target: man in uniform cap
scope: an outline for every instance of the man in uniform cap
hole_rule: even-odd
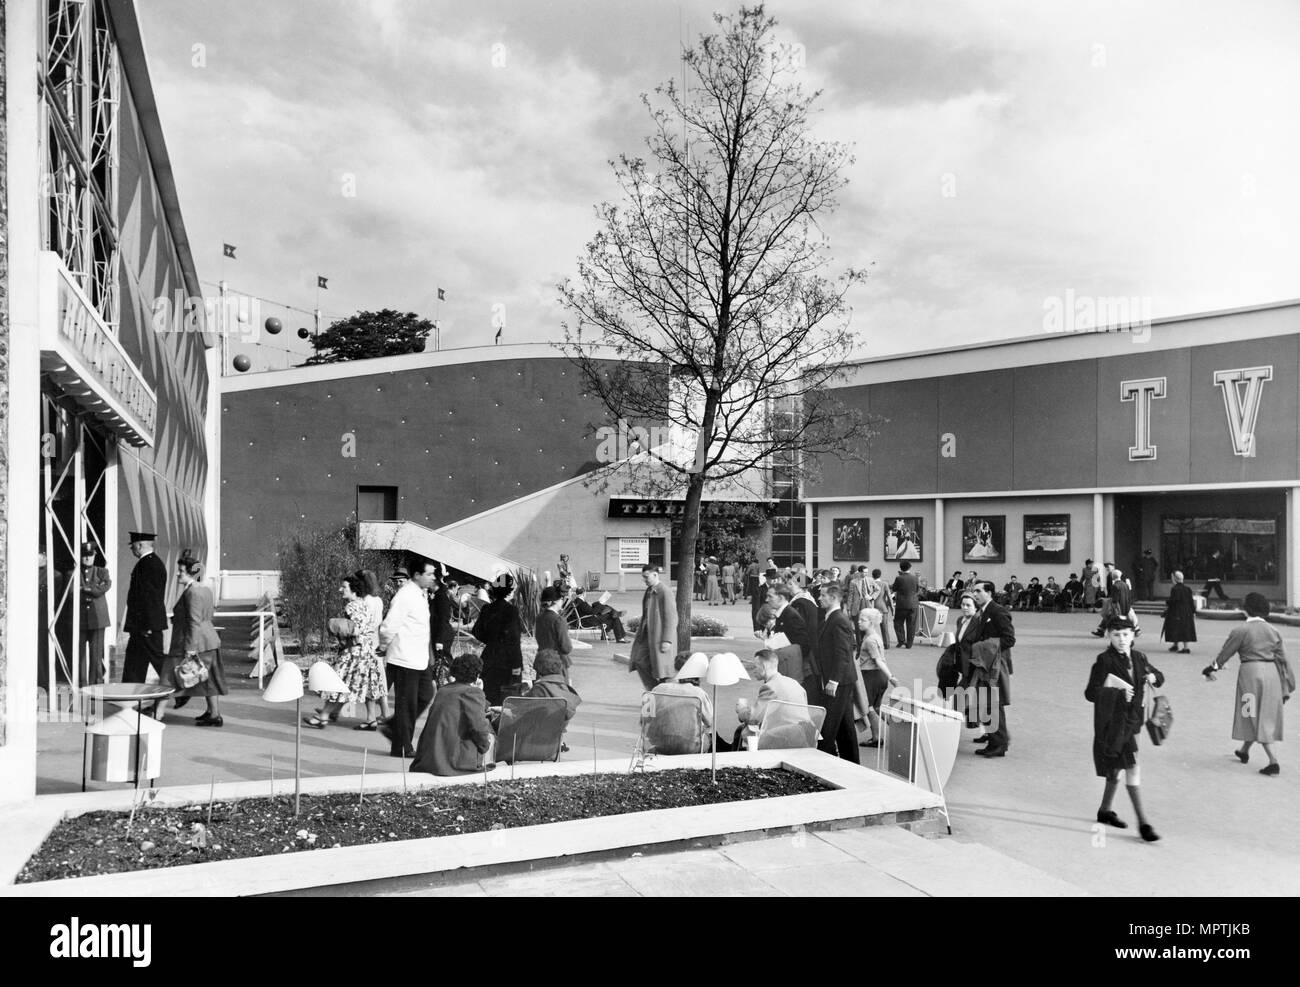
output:
[[[163,666],[163,633],[167,625],[165,598],[167,583],[167,568],[154,551],[155,534],[150,532],[130,532],[130,551],[139,560],[132,571],[127,598],[126,613],[123,629],[129,636],[124,663],[123,683],[144,683],[150,665],[160,674]]]

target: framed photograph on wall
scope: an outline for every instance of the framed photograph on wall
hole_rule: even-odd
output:
[[[1024,563],[1068,564],[1070,560],[1070,514],[1047,514],[1043,515],[1024,515]]]
[[[922,530],[923,519],[919,517],[885,517],[884,522],[884,559],[889,562],[906,560],[913,561],[922,561]]]
[[[1002,563],[1006,561],[1005,529],[1005,515],[962,516],[962,534],[963,562],[977,562]]]
[[[868,562],[869,530],[869,518],[839,518],[833,522],[833,561]]]

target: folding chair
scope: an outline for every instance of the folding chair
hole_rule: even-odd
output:
[[[709,731],[704,728],[703,705],[699,697],[666,695],[647,692],[642,697],[640,732],[632,759],[632,768],[643,764],[645,757],[658,754],[667,756],[704,753],[709,749]]]
[[[509,696],[504,699],[497,732],[496,757],[507,764],[521,761],[558,761],[564,732],[567,721],[566,713],[567,705],[562,698],[519,697]]]
[[[564,606],[561,612],[571,632],[576,633],[593,630],[598,631],[601,640],[606,640],[606,630],[604,624],[593,614],[585,617],[577,610],[575,601],[571,599]]]
[[[825,707],[795,704],[773,699],[767,706],[754,745],[755,750],[810,748],[817,747],[826,714]]]

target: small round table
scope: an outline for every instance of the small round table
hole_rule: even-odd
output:
[[[142,707],[145,702],[162,700],[171,696],[174,692],[173,688],[152,684],[130,683],[106,683],[82,687],[79,692],[91,702],[102,703],[109,702],[135,704],[137,711],[135,757],[133,779],[134,787],[138,789],[141,743]],[[83,767],[82,792],[86,790],[86,735],[83,731]]]

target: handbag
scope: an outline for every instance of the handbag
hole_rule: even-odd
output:
[[[1167,739],[1173,723],[1172,707],[1167,697],[1162,694],[1154,694],[1152,698],[1152,709],[1146,720],[1146,729],[1153,745],[1159,746]]]
[[[333,617],[328,620],[328,632],[333,636],[343,639],[351,638],[355,637],[355,627],[354,622],[349,618]]]
[[[183,689],[190,689],[209,679],[209,669],[195,654],[190,654],[174,667],[174,677]]]

